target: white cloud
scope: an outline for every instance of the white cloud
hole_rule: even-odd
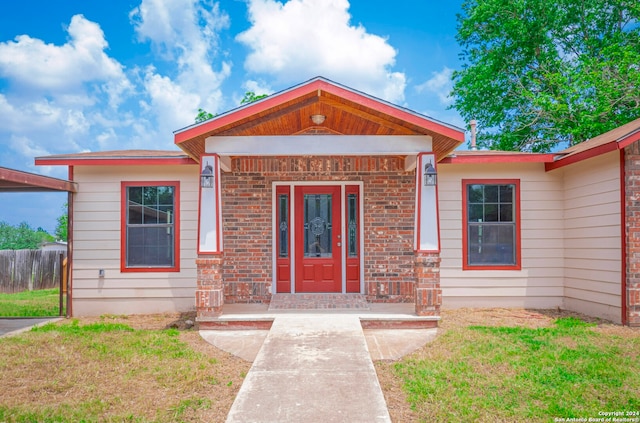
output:
[[[122,66],[103,51],[109,46],[99,25],[86,19],[81,15],[74,15],[68,28],[69,41],[61,46],[46,43],[41,40],[21,35],[10,41],[0,43],[0,75],[11,79],[24,86],[47,93],[71,95],[83,93],[84,84],[88,82],[99,82],[104,84],[103,90],[109,94],[111,103],[115,105],[119,102],[118,97],[131,86],[124,74]]]
[[[167,77],[161,76],[154,72],[154,68],[150,67],[147,71],[144,84],[151,101],[149,109],[158,114],[158,121],[161,139],[170,139],[172,135],[172,131],[191,123],[193,123],[200,98],[197,94],[187,92],[184,88]]]
[[[269,95],[273,93],[273,90],[270,85],[266,82],[262,80],[251,80],[251,79],[244,82],[241,86],[247,91],[252,92],[258,95],[266,94]]]
[[[453,99],[450,94],[453,87],[451,78],[452,76],[453,70],[445,66],[440,72],[433,72],[432,77],[422,84],[416,86],[416,90],[420,93],[426,92],[435,94],[442,105],[448,106],[453,103]]]
[[[51,154],[50,152],[39,143],[25,136],[12,136],[10,140],[10,148],[21,155],[27,157],[34,157],[45,156]]]
[[[238,35],[236,39],[251,49],[245,63],[246,69],[252,72],[269,74],[277,78],[280,82],[295,83],[320,75],[394,102],[403,102],[406,79],[404,73],[392,71],[395,61],[396,51],[384,37],[368,33],[362,25],[350,24],[349,4],[348,0],[291,0],[283,4],[275,0],[249,0],[249,17],[252,27]]]
[[[112,121],[119,121],[121,114],[120,105],[130,95],[134,94],[133,85],[126,75],[124,68],[118,61],[107,55],[108,44],[99,25],[80,15],[74,15],[67,28],[68,40],[64,45],[56,45],[25,35],[17,36],[14,41],[0,42],[0,77],[10,82],[0,96],[0,135],[5,151],[18,163],[33,163],[33,156],[95,150],[102,145],[95,135],[106,130],[99,118],[105,115],[112,116]],[[126,137],[122,137],[120,143],[126,143]]]
[[[198,107],[202,107],[214,114],[222,108],[222,99],[221,84],[231,73],[231,62],[221,61],[218,70],[214,70],[212,64],[219,53],[219,44],[218,33],[229,26],[229,16],[220,10],[218,3],[202,0],[143,0],[141,4],[129,14],[140,40],[150,41],[153,47],[167,60],[175,61],[178,72],[174,80],[168,80],[167,75],[151,74],[148,68],[145,72],[145,87],[153,102],[171,110],[159,112],[163,115],[173,115],[179,116],[188,113],[189,119],[185,121],[181,120],[177,128],[193,123]],[[160,81],[166,86],[170,86],[171,92],[188,96],[188,100],[194,102],[187,105],[184,100],[179,100],[180,109],[176,103],[160,101],[161,93],[156,90]]]
[[[108,146],[113,144],[117,140],[117,136],[113,128],[108,128],[96,136],[96,139],[101,150],[108,150]]]

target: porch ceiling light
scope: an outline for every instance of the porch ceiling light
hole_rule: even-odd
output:
[[[213,188],[214,186],[214,180],[213,169],[212,165],[207,164],[204,168],[200,177],[201,188]]]
[[[432,163],[430,161],[429,163],[425,165],[424,174],[424,186],[436,186],[437,182],[437,173]]]
[[[311,119],[314,124],[319,125],[320,125],[325,121],[326,117],[325,115],[319,114],[313,114],[315,115],[311,115]]]

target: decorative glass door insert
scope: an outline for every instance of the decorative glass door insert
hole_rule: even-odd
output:
[[[305,194],[303,202],[304,206],[304,218],[303,222],[304,228],[304,258],[317,257],[328,258],[332,257],[332,194]]]

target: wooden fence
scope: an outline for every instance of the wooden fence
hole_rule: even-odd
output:
[[[61,261],[60,256],[66,257],[66,251],[24,250],[0,250],[0,292],[7,293],[11,293],[20,292],[28,290],[35,290],[55,288],[60,286],[60,265]]]

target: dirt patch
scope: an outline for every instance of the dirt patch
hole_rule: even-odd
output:
[[[198,329],[195,324],[196,312],[188,312],[186,313],[145,314],[127,315],[105,315],[90,317],[85,317],[79,318],[81,324],[86,324],[98,322],[103,322],[120,323],[125,324],[135,329],[159,330],[171,328],[175,328],[181,330]]]

